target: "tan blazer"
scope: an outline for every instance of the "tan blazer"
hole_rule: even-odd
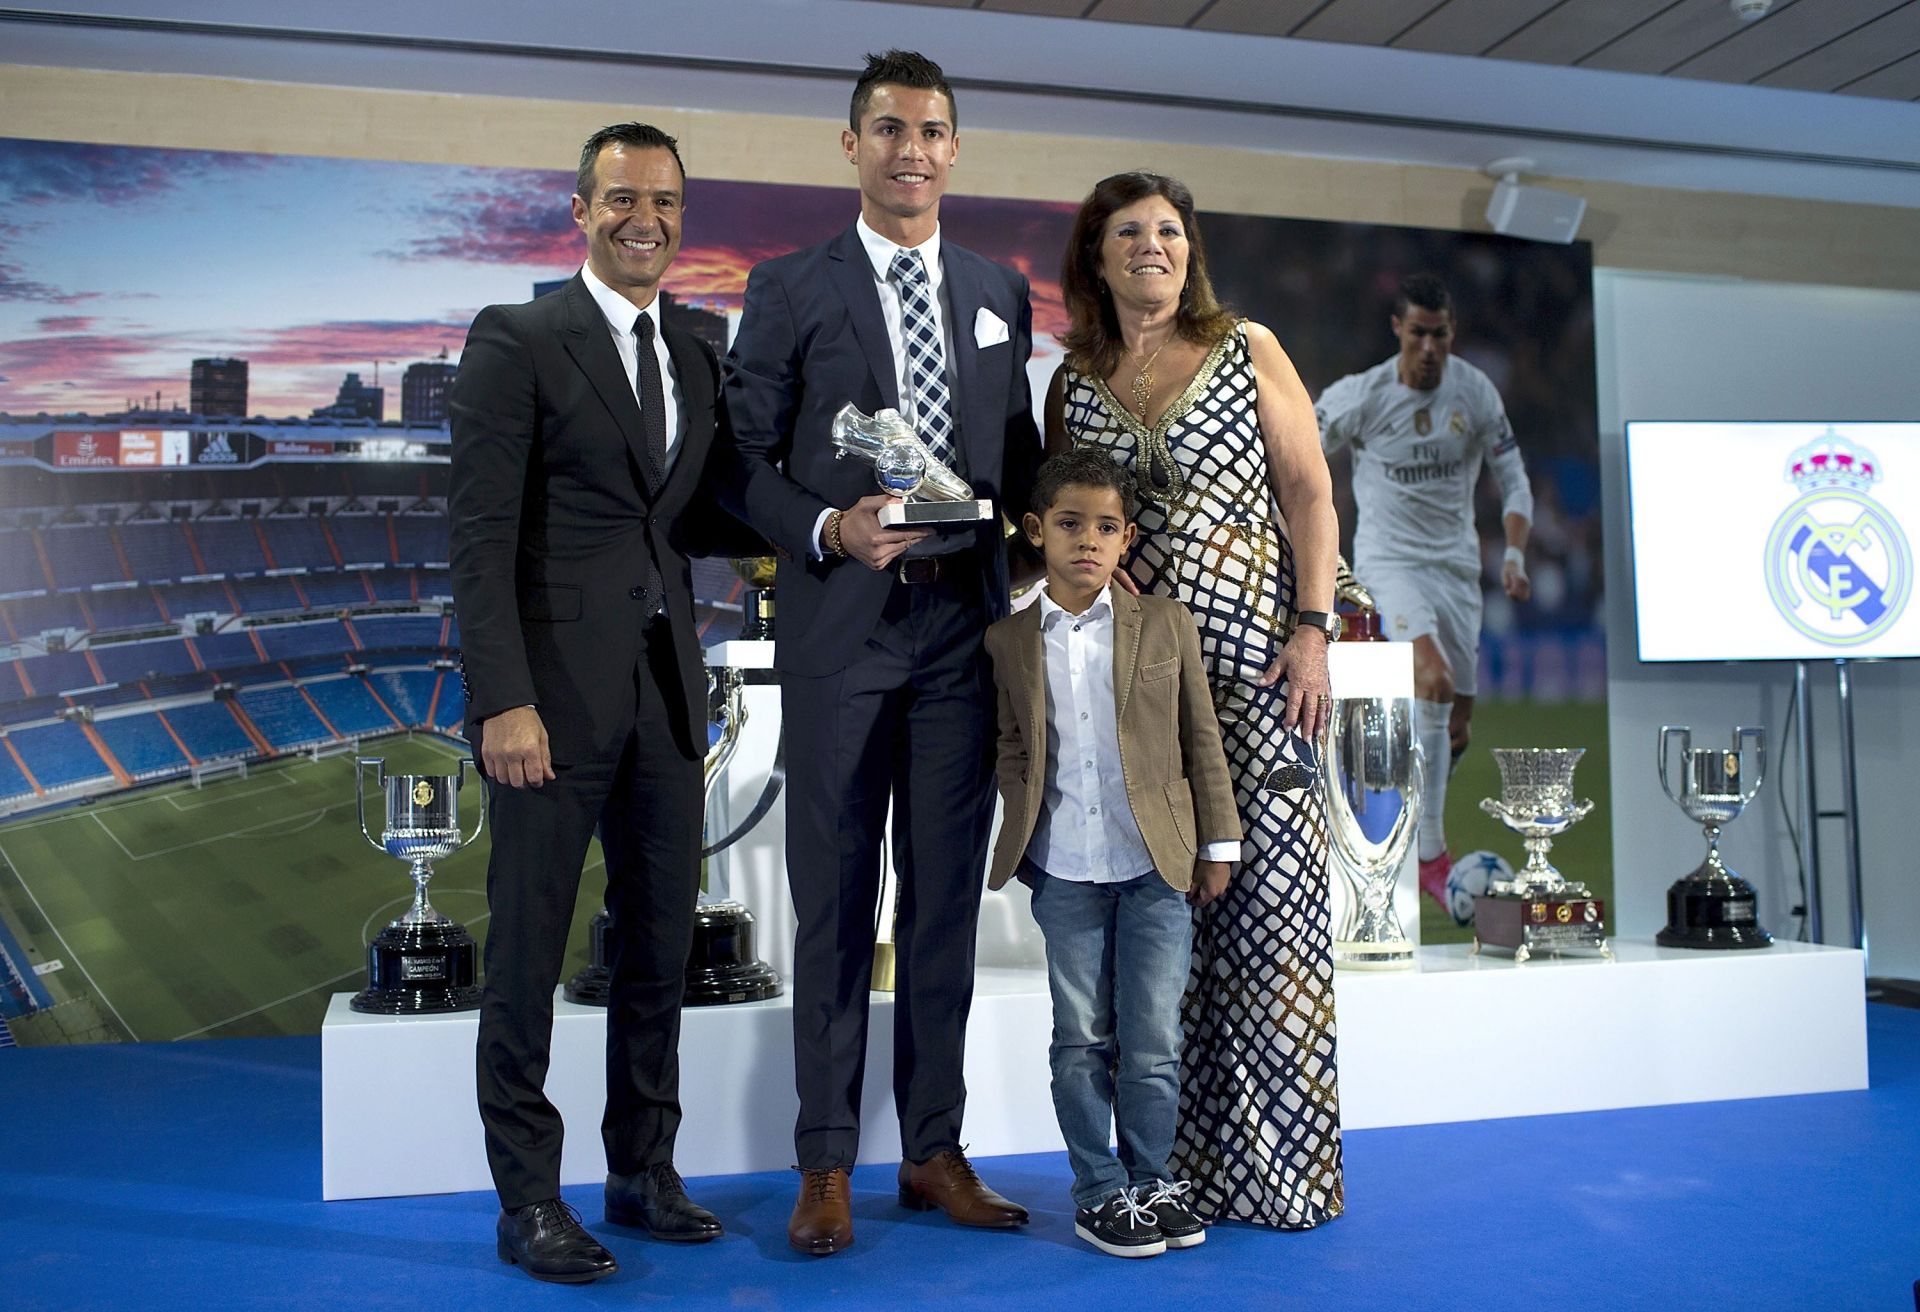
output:
[[[1156,869],[1175,889],[1190,889],[1195,861],[1202,843],[1242,839],[1242,831],[1194,621],[1183,605],[1167,597],[1132,595],[1115,586],[1109,594],[1114,613],[1113,675],[1120,758],[1128,801]],[[1000,888],[1012,878],[1028,846],[1042,808],[1046,773],[1046,683],[1040,606],[1036,603],[989,627],[985,640],[998,688],[998,781],[1005,812],[991,863],[990,888]]]

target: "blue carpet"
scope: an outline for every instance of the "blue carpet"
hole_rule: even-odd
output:
[[[1868,1008],[1872,1090],[1864,1092],[1362,1132],[1347,1136],[1348,1215],[1314,1232],[1278,1234],[1240,1226],[1216,1226],[1205,1246],[1138,1263],[1101,1257],[1073,1238],[1063,1156],[1046,1154],[982,1161],[989,1182],[1034,1209],[1034,1225],[1020,1233],[968,1232],[893,1205],[891,1167],[855,1171],[857,1245],[831,1260],[800,1258],[784,1246],[794,1178],[779,1173],[694,1181],[694,1195],[721,1215],[729,1235],[706,1248],[679,1249],[600,1227],[597,1187],[567,1194],[622,1261],[620,1275],[591,1287],[540,1286],[494,1259],[491,1194],[323,1204],[319,1199],[319,1050],[316,1038],[0,1051],[0,1309],[193,1308],[503,1309],[641,1305],[696,1309],[905,1308],[924,1302],[1063,1312],[1200,1307],[1211,1309],[1794,1308],[1911,1310],[1920,1261],[1920,1013],[1876,1006]],[[396,1092],[389,1096],[394,1118],[433,1115]]]

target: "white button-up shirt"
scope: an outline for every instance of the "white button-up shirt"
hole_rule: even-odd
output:
[[[659,297],[644,311],[638,310],[630,301],[599,279],[588,264],[582,266],[582,279],[602,312],[620,358],[625,376],[639,404],[637,375],[638,351],[635,321],[643,313],[653,320],[652,348],[657,359],[666,395],[665,415],[666,443],[665,469],[671,471],[678,452],[683,396],[679,380],[661,330]]]
[[[1041,588],[1039,601],[1046,684],[1046,753],[1043,804],[1028,851],[1028,857],[1051,877],[1084,882],[1125,882],[1155,870],[1129,803],[1120,761],[1113,669],[1114,622],[1109,585],[1080,616],[1064,610]]]

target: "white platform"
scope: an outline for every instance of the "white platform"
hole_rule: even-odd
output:
[[[1862,954],[1784,942],[1761,952],[1693,953],[1617,941],[1618,961],[1536,959],[1522,966],[1453,946],[1420,949],[1418,968],[1400,973],[1338,972],[1336,992],[1343,1124],[1349,1129],[1865,1088],[1867,1076]],[[323,1196],[329,1199],[489,1189],[474,1091],[475,1014],[397,1019],[356,1015],[336,994],[323,1025]],[[791,1164],[795,1107],[789,1004],[785,997],[757,1004],[688,1010],[682,1028],[682,1126],[676,1163],[689,1176],[783,1169]],[[978,1156],[1059,1149],[1046,1075],[1050,1013],[1043,974],[1030,970],[983,969],[978,976],[967,1057],[969,1149]],[[570,1127],[561,1172],[567,1185],[600,1180],[605,1170],[598,1130],[603,1098],[604,1013],[558,1001],[549,1092]],[[897,1161],[898,1143],[891,1091],[891,998],[874,995],[861,1161]]]

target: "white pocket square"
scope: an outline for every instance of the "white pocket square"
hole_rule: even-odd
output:
[[[1009,341],[1009,332],[1007,324],[989,309],[982,307],[977,311],[974,327],[976,349],[982,349]]]

